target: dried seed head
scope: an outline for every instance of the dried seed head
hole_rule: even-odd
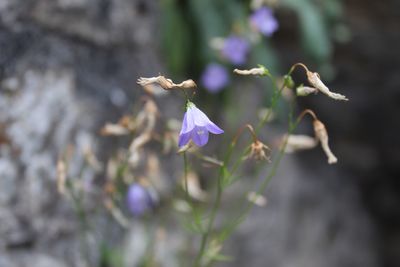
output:
[[[328,88],[321,80],[319,74],[315,72],[310,72],[307,68],[306,72],[308,80],[311,84],[313,86],[317,89],[322,93],[333,99],[338,100],[342,100],[347,101],[348,99],[343,95],[336,93],[331,92]]]
[[[326,129],[324,125],[321,121],[317,120],[314,120],[313,124],[316,137],[321,143],[321,145],[324,151],[328,158],[328,163],[331,164],[336,163],[337,161],[337,159],[333,153],[332,153],[328,144],[328,134]]]
[[[266,160],[270,162],[270,156],[268,152],[268,156],[265,151],[266,150],[270,151],[270,148],[266,145],[261,142],[262,141],[256,140],[251,144],[251,148],[248,158],[253,158],[257,161]]]
[[[300,85],[302,86],[297,87],[296,90],[296,95],[299,96],[307,96],[311,94],[317,94],[318,92],[318,90],[317,89],[312,87],[306,86]]]
[[[196,88],[197,86],[193,80],[187,80],[182,82],[178,84],[176,84],[170,79],[168,79],[163,76],[158,76],[156,77],[146,78],[140,77],[137,82],[139,84],[144,87],[151,84],[157,84],[166,90],[181,89],[189,89]]]
[[[284,140],[287,138],[286,142],[285,153],[293,153],[297,151],[306,150],[314,148],[318,144],[318,140],[312,137],[305,135],[290,135],[282,139]]]
[[[266,74],[266,69],[263,67],[259,67],[257,68],[253,68],[248,70],[244,70],[234,69],[234,71],[233,72],[240,75],[253,75],[262,76]]]

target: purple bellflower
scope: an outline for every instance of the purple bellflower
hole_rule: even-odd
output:
[[[225,39],[224,44],[222,49],[222,53],[223,57],[230,61],[232,64],[237,65],[241,65],[245,63],[246,61],[250,46],[248,41],[245,39],[235,35],[232,35]]]
[[[272,10],[267,7],[262,7],[258,9],[250,16],[250,22],[251,26],[261,33],[266,36],[270,36],[277,30],[279,26],[277,21],[272,12]]]
[[[208,64],[201,77],[201,82],[202,84],[209,92],[214,93],[218,92],[221,90],[228,84],[229,80],[229,75],[226,69],[222,66],[216,63],[211,63],[209,64]]]
[[[134,183],[129,186],[126,198],[127,207],[133,216],[140,216],[153,207],[153,202],[152,198],[150,194],[146,189],[146,188],[137,183]]]
[[[224,131],[215,124],[199,109],[191,102],[187,102],[187,110],[184,116],[181,131],[179,135],[179,139],[178,143],[179,147],[186,145],[191,139],[197,146],[201,147],[208,143],[209,136],[209,132],[216,134],[222,134]]]

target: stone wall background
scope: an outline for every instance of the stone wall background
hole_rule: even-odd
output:
[[[138,97],[135,83],[138,76],[150,75],[163,68],[155,37],[158,33],[157,21],[160,11],[157,1],[123,0],[1,0],[0,5],[0,78],[1,82],[0,117],[0,267],[84,266],[80,252],[78,222],[69,204],[59,197],[55,189],[55,166],[58,155],[70,143],[80,146],[90,143],[97,153],[107,159],[107,149],[113,146],[98,137],[98,129],[105,121],[114,120],[131,108],[130,103]],[[239,259],[235,265],[229,263],[225,266],[364,266],[396,266],[400,265],[399,210],[399,150],[397,114],[399,114],[399,70],[400,62],[398,28],[400,18],[398,1],[344,1],[347,17],[354,38],[349,44],[337,46],[333,61],[338,71],[331,88],[341,88],[352,102],[332,114],[332,102],[306,100],[302,105],[315,107],[328,127],[341,164],[328,169],[318,150],[287,158],[269,190],[268,208],[256,210],[231,241],[227,251]],[[134,251],[140,251],[141,224],[133,226],[125,240],[125,250],[132,253],[126,262],[135,267]],[[109,235],[110,242],[121,243],[121,228],[104,220],[100,213],[95,219],[99,233]],[[177,266],[168,252],[179,242],[179,235],[172,230],[167,245],[160,249],[165,266]],[[77,172],[82,164],[82,154],[77,150],[73,166]],[[99,260],[94,250],[90,256],[94,264]],[[295,54],[287,63],[299,60]],[[87,179],[92,179],[93,173],[88,172]],[[96,233],[92,240],[96,242]]]

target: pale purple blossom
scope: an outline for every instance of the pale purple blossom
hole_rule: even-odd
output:
[[[141,185],[137,183],[134,183],[129,186],[126,198],[127,207],[133,216],[140,216],[153,207],[153,201],[151,196],[149,192],[146,188]]]
[[[229,80],[229,75],[226,69],[222,66],[216,63],[211,63],[209,64],[208,64],[201,77],[201,82],[204,87],[210,92],[215,93],[220,91],[221,90],[228,84]]]
[[[267,7],[262,7],[253,12],[253,13],[250,17],[250,22],[251,26],[261,33],[266,36],[270,36],[277,30],[279,26],[277,21],[273,14],[272,10]]]
[[[222,53],[223,57],[230,61],[232,64],[237,65],[241,65],[245,63],[246,61],[250,46],[248,41],[245,39],[241,37],[234,35],[232,35],[225,39],[224,44],[222,49]]]
[[[209,132],[216,134],[222,134],[224,131],[215,124],[199,109],[191,102],[188,102],[187,106],[187,110],[184,116],[181,131],[179,135],[179,139],[178,144],[180,148],[185,145],[191,140],[199,147],[203,146],[208,143],[209,136]]]

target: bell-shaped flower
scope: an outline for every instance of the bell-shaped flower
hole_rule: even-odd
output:
[[[184,116],[181,131],[180,131],[178,144],[180,148],[181,147],[187,144],[191,140],[199,147],[203,146],[208,143],[209,136],[209,132],[216,134],[222,134],[224,131],[215,124],[199,109],[191,102],[188,102],[187,106],[187,110]]]
[[[152,208],[154,204],[151,195],[147,189],[138,183],[134,183],[129,186],[128,191],[126,196],[126,200],[127,206],[129,210],[133,216],[139,216],[143,214]]]
[[[227,71],[223,66],[216,63],[211,63],[209,64],[208,64],[202,75],[201,80],[202,85],[211,93],[216,93],[222,90],[229,82],[229,75]]]
[[[266,7],[262,7],[258,9],[250,16],[250,24],[251,26],[262,34],[266,36],[270,36],[278,29],[279,25],[276,19],[273,14],[272,10]]]
[[[249,42],[245,39],[239,36],[233,35],[232,35],[225,39],[223,47],[222,52],[223,57],[229,60],[232,64],[237,65],[241,65],[245,63],[246,62],[248,51],[249,53],[250,46]]]

